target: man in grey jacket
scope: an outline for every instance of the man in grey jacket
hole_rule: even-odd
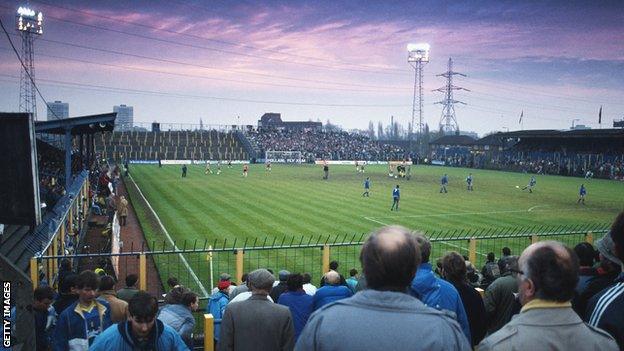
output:
[[[294,345],[294,327],[290,311],[288,307],[276,304],[268,300],[267,296],[271,290],[275,279],[272,274],[265,269],[258,269],[248,274],[247,284],[253,294],[248,300],[232,303],[227,306],[221,324],[221,335],[218,349],[222,351],[237,350],[292,350]]]
[[[479,351],[498,350],[539,350],[543,349],[554,350],[618,350],[618,346],[612,337],[603,330],[586,325],[573,310],[570,302],[574,295],[579,273],[579,261],[574,252],[559,242],[547,241],[534,244],[525,249],[519,260],[519,269],[517,273],[520,302],[523,306],[519,315],[515,316],[511,321],[497,332],[484,339],[478,347]]]
[[[405,228],[397,226],[389,226],[381,229],[370,236],[362,247],[360,259],[367,282],[368,289],[358,292],[355,296],[326,305],[312,314],[297,343],[296,350],[393,350],[398,349],[421,350],[472,350],[459,325],[449,312],[439,311],[426,306],[416,298],[406,293],[420,263],[420,252],[415,237]]]

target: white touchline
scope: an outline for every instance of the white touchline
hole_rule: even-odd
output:
[[[452,247],[459,248],[457,249],[463,250],[467,252],[471,251],[470,250],[455,244],[453,244],[447,241],[439,241],[440,243],[448,245]],[[486,257],[488,256],[482,252],[476,251],[475,250],[476,254]]]
[[[137,183],[133,179],[131,174],[130,178],[136,187],[140,195],[143,199],[157,220],[161,228],[165,234],[167,238],[170,243],[174,248],[177,252],[179,250],[173,241],[170,235],[164,226],[159,217],[152,207],[148,200],[144,196]],[[205,288],[197,276],[194,271],[190,266],[185,258],[182,253],[177,253],[185,266],[191,274],[192,277],[195,281],[198,286],[205,297],[209,297],[210,296]]]

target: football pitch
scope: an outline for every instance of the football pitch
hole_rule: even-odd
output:
[[[358,237],[385,225],[396,224],[427,233],[442,232],[452,233],[469,232],[476,236],[481,232],[496,230],[504,231],[519,227],[594,225],[607,227],[624,205],[624,183],[614,181],[542,175],[536,175],[537,183],[532,194],[522,189],[529,181],[530,175],[518,173],[432,166],[412,166],[410,180],[389,178],[386,165],[368,165],[364,174],[357,173],[354,166],[330,166],[329,180],[323,180],[322,167],[317,165],[288,165],[274,164],[271,173],[266,173],[264,165],[251,165],[248,178],[242,177],[242,165],[233,165],[230,170],[224,164],[222,173],[205,174],[203,165],[189,165],[187,178],[181,178],[181,166],[134,165],[130,167],[130,185],[134,181],[172,239],[182,248],[182,242],[227,242],[229,247],[236,239],[239,247],[243,242],[272,243],[274,239],[294,238],[296,243],[328,237]],[[130,194],[148,241],[163,242],[163,233],[154,222],[151,210],[138,199],[137,189],[130,186]],[[282,269],[279,265],[298,264],[296,258],[258,252],[258,264],[267,264],[275,270]],[[400,211],[391,211],[392,189],[398,184],[401,190]],[[350,247],[343,253],[350,266],[357,266],[357,249]],[[456,250],[466,255],[467,243],[449,243],[439,250]],[[576,204],[581,183],[587,187],[586,205]],[[446,172],[449,178],[448,193],[440,193],[440,178]],[[370,197],[362,197],[365,177],[371,177]],[[465,179],[469,173],[473,174],[474,191],[467,191]],[[480,257],[491,248],[479,247]],[[500,253],[503,242],[496,246],[496,255]],[[218,270],[234,269],[229,265]],[[198,259],[189,254],[188,260]]]

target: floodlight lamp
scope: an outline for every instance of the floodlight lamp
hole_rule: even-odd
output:
[[[19,7],[17,12],[18,12],[19,15],[24,16],[31,17],[35,17],[36,14],[35,11],[27,7]]]
[[[429,57],[430,45],[427,43],[419,43],[415,44],[407,44],[408,56],[408,62],[429,62]]]

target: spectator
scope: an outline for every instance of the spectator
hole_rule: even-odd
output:
[[[447,314],[427,307],[420,301],[406,294],[407,289],[415,275],[416,270],[420,262],[420,250],[415,239],[406,228],[395,226],[383,228],[370,235],[362,247],[360,258],[364,274],[367,279],[368,289],[362,291],[351,298],[342,300],[324,307],[312,314],[297,343],[296,350],[378,350],[470,350],[470,346],[456,321]]]
[[[431,250],[431,244],[429,240],[420,234],[416,234],[416,238],[421,254],[422,262],[419,266],[410,288],[410,293],[426,305],[439,310],[446,310],[455,314],[457,320],[469,342],[471,335],[467,317],[459,294],[452,284],[435,276],[432,270],[432,266],[429,261]]]
[[[158,310],[158,303],[156,298],[141,290],[131,298],[128,308],[129,316],[127,321],[121,322],[109,328],[97,337],[90,351],[113,351],[156,350],[187,351],[189,350],[177,332],[156,318]]]
[[[113,192],[111,192],[106,201],[107,210],[108,222],[109,224],[113,222],[114,215],[116,210],[117,210],[117,206],[115,196]]]
[[[121,196],[119,202],[118,208],[118,212],[120,224],[122,226],[126,226],[127,222],[128,210],[128,202],[124,196]]]
[[[588,306],[586,317],[590,325],[605,330],[616,339],[620,349],[624,349],[624,273],[621,273],[613,285],[602,291],[591,299]],[[612,225],[609,235],[610,239],[614,242],[615,252],[621,264],[624,262],[624,212],[621,212],[617,217]],[[624,265],[621,265],[622,271],[624,271]]]
[[[72,267],[71,260],[67,259],[68,258],[65,258],[61,259],[60,264],[58,275],[58,285],[59,287],[63,285],[64,280],[67,276],[71,274],[75,274],[72,269]]]
[[[516,349],[531,350],[547,349],[554,350],[618,350],[617,344],[606,332],[586,325],[572,309],[570,301],[574,295],[574,290],[578,282],[579,264],[575,253],[561,243],[552,241],[545,241],[531,245],[523,251],[519,261],[518,280],[520,302],[523,306],[520,313],[500,330],[484,339],[479,346],[479,351],[496,350],[512,350]]]
[[[313,296],[316,292],[317,291],[317,287],[312,284],[311,283],[311,275],[308,273],[303,273],[302,278],[303,276],[303,286],[304,292],[305,290],[307,295]]]
[[[508,247],[503,247],[502,250],[502,256],[498,261],[499,270],[501,274],[503,273],[506,267],[506,261],[510,256],[511,258],[511,249]]]
[[[307,295],[303,289],[303,279],[302,274],[290,274],[287,281],[287,291],[280,295],[278,303],[289,308],[293,319],[295,334],[295,340],[297,340],[307,321],[313,310],[313,296]]]
[[[236,287],[232,282],[231,279],[231,275],[227,273],[223,273],[220,275],[219,282],[227,282],[229,283],[228,287],[227,294],[230,295]],[[217,292],[219,290],[218,287],[215,287],[212,291],[213,294]]]
[[[347,298],[352,296],[353,294],[349,288],[345,286],[340,284],[340,275],[335,271],[331,270],[325,274],[325,279],[326,285],[318,289],[313,297],[314,305],[314,310],[317,310],[323,306],[332,302],[337,301],[341,299]]]
[[[491,252],[487,254],[487,261],[483,268],[481,272],[483,277],[482,284],[486,288],[495,280],[501,276],[501,271],[498,264],[495,260],[495,253]]]
[[[466,262],[462,256],[455,252],[449,252],[443,257],[442,264],[442,271],[444,278],[450,282],[457,290],[462,301],[467,317],[471,333],[472,346],[477,345],[485,336],[487,329],[486,321],[484,317],[486,313],[482,297],[476,290],[467,283],[467,271]]]
[[[110,308],[107,302],[103,300],[96,299],[96,294],[99,284],[99,277],[92,271],[82,271],[78,277],[76,283],[79,299],[64,310],[59,317],[55,330],[53,349],[56,351],[69,350],[88,350],[89,346],[93,344],[93,340],[112,324],[110,314]]]
[[[515,296],[518,291],[518,286],[514,272],[517,271],[517,258],[512,256],[507,259],[507,265],[505,269],[505,273],[499,278],[494,281],[485,291],[484,298],[484,303],[487,314],[488,326],[488,334],[492,334],[501,328],[510,321],[517,302]]]
[[[132,297],[139,291],[136,287],[136,284],[138,280],[138,276],[135,274],[130,274],[126,276],[125,281],[126,286],[123,288],[117,291],[117,297],[127,302],[129,302]]]
[[[358,276],[358,271],[354,268],[349,271],[350,276],[346,281],[347,285],[352,292],[355,293],[356,291],[356,287],[358,283],[358,279],[357,274]]]
[[[248,273],[244,273],[241,278],[242,282],[243,283],[236,287],[229,294],[230,301],[232,301],[238,294],[249,291],[247,284],[247,281]]]
[[[291,350],[294,345],[294,328],[290,311],[287,307],[272,303],[267,298],[274,281],[274,276],[265,269],[259,269],[249,273],[248,284],[253,296],[246,301],[234,303],[228,306],[223,317],[220,342],[218,346],[219,351],[240,350]]]
[[[285,270],[281,270],[278,274],[279,278],[279,283],[273,287],[270,293],[270,296],[272,300],[277,302],[279,299],[280,295],[286,291],[287,289],[287,281],[290,274],[290,272]]]
[[[586,242],[577,244],[574,248],[574,251],[577,256],[579,260],[580,265],[579,274],[579,280],[577,285],[575,289],[575,294],[578,296],[582,294],[588,287],[590,281],[595,277],[597,273],[595,268],[593,267],[594,263],[595,251],[592,245]]]
[[[193,348],[193,339],[192,337],[195,326],[195,319],[192,312],[197,310],[199,306],[198,296],[187,288],[183,287],[177,287],[172,290],[171,294],[175,296],[171,297],[175,302],[164,306],[159,312],[158,319],[170,327],[181,336],[185,344],[191,349]]]
[[[360,273],[358,280],[355,290],[355,292],[359,292],[359,291],[367,289],[366,279],[363,273],[361,275]]]
[[[172,290],[174,289],[181,286],[177,277],[174,277],[170,276],[167,280],[167,285],[169,289],[169,291],[165,294],[162,295],[166,304],[175,303],[170,295]]]
[[[110,307],[111,313],[111,319],[112,323],[116,323],[124,321],[127,319],[127,313],[128,303],[125,301],[118,298],[114,289],[115,282],[114,278],[108,275],[106,275],[100,278],[99,293],[99,297],[107,301]]]
[[[32,307],[34,314],[36,346],[36,350],[47,351],[52,340],[50,333],[54,320],[54,310],[51,306],[55,292],[50,286],[41,286],[34,289],[33,298],[34,296]]]
[[[229,301],[228,290],[230,286],[230,280],[220,280],[217,287],[218,291],[212,294],[209,299],[208,304],[206,308],[207,313],[213,314],[214,322],[214,333],[215,341],[218,343],[220,335],[220,329],[223,316],[227,305]]]
[[[330,272],[331,271],[333,271],[339,274],[340,280],[340,285],[345,285],[346,287],[346,281],[343,275],[338,272],[338,268],[339,264],[337,261],[331,261],[329,265]],[[321,279],[320,286],[318,287],[323,287],[326,283],[325,276],[324,274],[323,277]]]
[[[63,278],[63,283],[59,285],[59,296],[57,300],[53,303],[53,307],[57,315],[61,316],[60,315],[67,307],[71,305],[78,300],[78,296],[76,284],[77,283],[78,275],[76,274],[68,274]]]

